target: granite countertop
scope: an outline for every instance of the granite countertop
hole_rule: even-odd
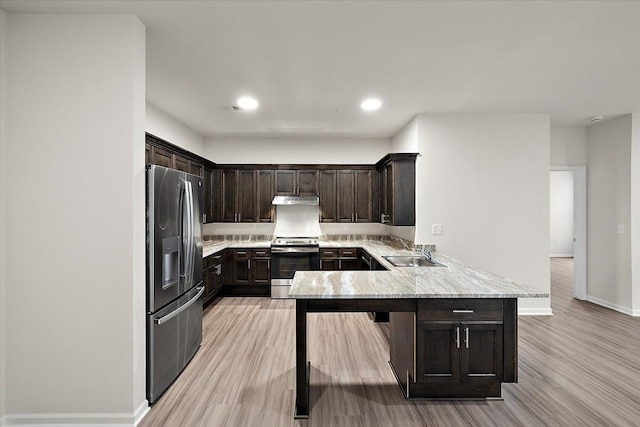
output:
[[[222,241],[215,241],[203,241],[203,258],[204,258],[222,250],[228,248],[270,248],[271,240],[244,240]]]
[[[362,247],[389,271],[374,271],[296,272],[288,296],[298,299],[342,299],[365,298],[534,298],[550,297],[548,293],[463,263],[440,253],[434,253],[433,258],[447,267],[394,267],[382,256],[397,255],[416,255],[415,251],[392,246],[382,241],[338,241],[326,245],[332,247]]]
[[[549,294],[532,287],[472,266],[440,253],[434,253],[433,258],[447,267],[395,267],[382,257],[393,255],[417,255],[414,250],[404,247],[396,241],[364,240],[320,240],[320,247],[362,247],[389,271],[303,271],[295,274],[289,294],[292,298],[307,299],[400,298],[549,298]],[[203,258],[227,248],[270,248],[271,239],[252,240],[212,240],[203,242]]]

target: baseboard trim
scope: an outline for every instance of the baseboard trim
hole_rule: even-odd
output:
[[[551,308],[518,308],[518,315],[553,315],[552,310]]]
[[[574,256],[574,254],[565,253],[561,253],[559,254],[550,254],[550,258],[573,258]]]
[[[587,294],[586,301],[620,312],[624,314],[636,317],[640,317],[640,309],[635,310],[630,308],[621,306],[608,301],[604,300],[588,295]]]
[[[150,410],[148,403],[146,399],[136,410],[133,414],[129,413],[72,413],[50,414],[16,414],[4,415],[2,422],[2,426],[39,427],[76,427],[80,426],[87,427],[133,427],[137,426]]]

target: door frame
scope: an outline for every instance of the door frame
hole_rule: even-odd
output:
[[[587,294],[587,193],[587,166],[551,166],[549,171],[572,171],[574,176],[574,271],[573,275],[574,281],[574,298],[581,300],[586,300]]]

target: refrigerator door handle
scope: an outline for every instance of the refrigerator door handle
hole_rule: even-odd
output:
[[[170,320],[188,308],[196,302],[204,292],[205,288],[204,286],[200,286],[197,294],[190,300],[182,306],[176,310],[160,318],[154,319],[154,323],[160,325]]]
[[[188,236],[187,243],[187,261],[185,273],[185,277],[189,284],[193,279],[194,261],[195,263],[194,254],[194,220],[193,216],[194,212],[193,199],[193,189],[190,181],[185,181],[185,190],[187,206],[187,232]]]

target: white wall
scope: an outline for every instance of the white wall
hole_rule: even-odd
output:
[[[588,238],[587,257],[587,299],[626,312],[630,312],[632,296],[631,286],[631,143],[632,121],[630,114],[617,119],[606,121],[588,127],[588,179],[587,183],[588,205],[587,234]],[[618,224],[625,228],[623,233],[618,233]]]
[[[0,425],[3,425],[3,420],[6,413],[6,319],[6,265],[5,261],[6,255],[5,247],[6,233],[5,221],[6,215],[5,190],[6,180],[5,149],[7,133],[7,98],[6,94],[8,90],[8,14],[0,9]]]
[[[409,121],[397,134],[392,137],[391,144],[392,152],[399,153],[405,152],[406,153],[413,153],[418,151],[418,121],[416,116]]]
[[[587,153],[587,128],[580,126],[552,126],[550,130],[550,166],[583,166],[587,165],[588,154]]]
[[[632,115],[631,166],[631,222],[630,226],[631,230],[631,247],[632,255],[631,259],[632,273],[632,313],[637,316],[640,316],[640,113],[635,113]]]
[[[144,314],[145,258],[144,155],[145,28],[134,15],[9,14],[8,90],[2,90],[2,102],[6,108],[7,128],[3,138],[3,172],[7,182],[20,184],[8,186],[3,180],[6,221],[5,245],[6,313],[6,407],[9,423],[108,425],[134,425],[134,412],[146,409],[145,393]]]
[[[250,163],[277,164],[374,164],[384,156],[391,151],[391,140],[384,138],[370,138],[366,139],[346,138],[241,138],[218,137],[205,139],[204,156],[217,163],[237,164]]]
[[[549,245],[551,257],[572,257],[574,250],[574,175],[573,171],[550,171],[550,240]]]
[[[175,119],[163,111],[147,101],[146,106],[145,131],[174,144],[181,147],[191,152],[204,157],[204,138],[199,134],[181,122]]]
[[[437,250],[469,263],[547,292],[550,288],[549,253],[549,170],[550,140],[549,116],[540,114],[480,114],[476,115],[422,114],[418,116],[418,151],[422,154],[417,161],[417,198],[416,244],[437,244]],[[520,312],[550,313],[549,299],[526,299],[520,301]],[[431,224],[443,224],[443,235],[431,235]]]

